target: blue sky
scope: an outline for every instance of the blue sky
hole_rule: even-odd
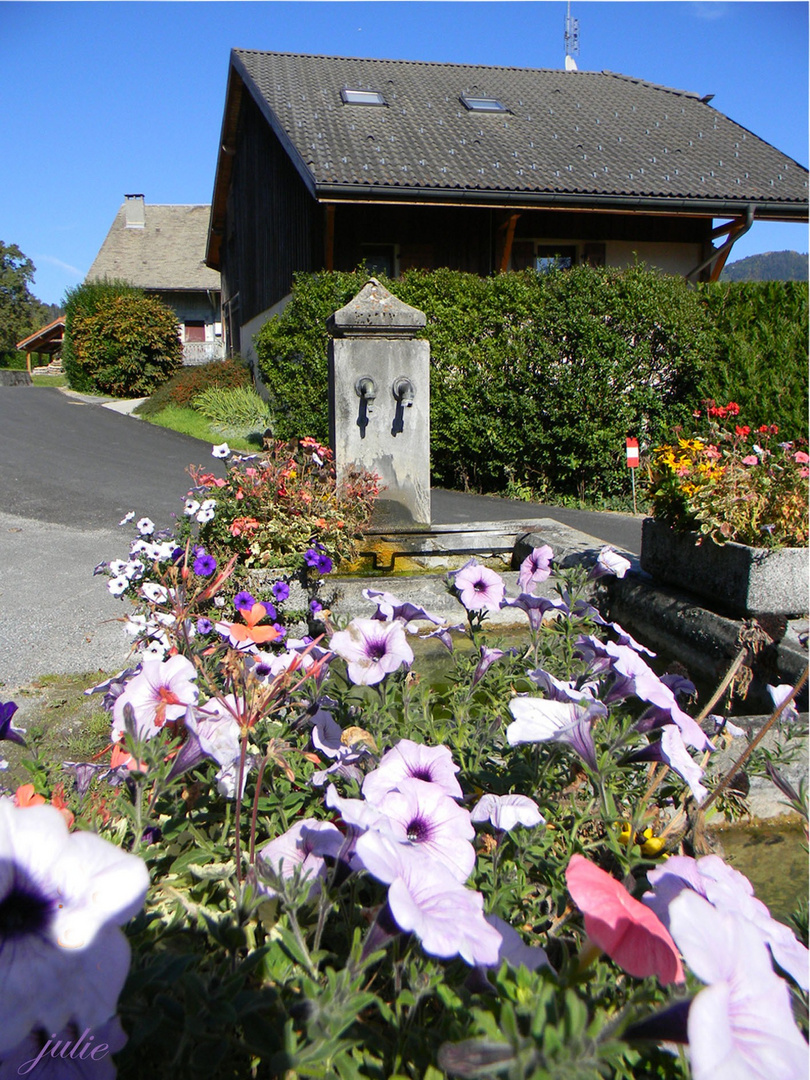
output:
[[[81,282],[103,241],[125,193],[143,192],[147,203],[209,203],[211,198],[231,47],[298,52],[555,68],[563,67],[566,0],[504,0],[321,2],[123,2],[0,2],[0,40],[2,44],[0,142],[4,148],[0,203],[0,240],[18,245],[37,267],[33,291],[42,301],[60,303],[67,289]],[[808,165],[808,4],[804,2],[669,2],[572,2],[572,15],[579,20],[580,70],[610,70],[681,89],[714,94],[713,106],[801,163]],[[731,261],[756,252],[791,249],[808,252],[807,229],[796,225],[756,223],[734,248]]]

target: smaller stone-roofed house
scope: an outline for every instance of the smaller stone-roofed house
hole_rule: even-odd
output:
[[[126,195],[86,279],[122,279],[152,295],[156,295],[176,312],[183,343],[185,364],[196,364],[221,359],[223,355],[220,298],[220,273],[206,266],[205,255],[210,209],[208,205],[145,204],[143,194]]]

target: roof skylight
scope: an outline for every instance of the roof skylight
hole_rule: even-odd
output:
[[[385,105],[386,102],[381,92],[364,89],[352,88],[343,88],[341,91],[341,97],[344,103],[351,104],[379,106]]]
[[[482,112],[507,112],[506,107],[497,99],[490,97],[461,94],[459,99],[469,111]]]

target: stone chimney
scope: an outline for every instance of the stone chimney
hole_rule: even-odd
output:
[[[125,194],[125,227],[130,228],[144,228],[145,224],[145,217],[144,194]]]

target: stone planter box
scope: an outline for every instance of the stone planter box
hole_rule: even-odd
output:
[[[808,548],[770,549],[756,548],[732,542],[720,546],[707,539],[697,546],[695,534],[677,532],[656,519],[648,518],[643,522],[640,561],[642,570],[658,581],[672,585],[710,600],[712,609],[737,616],[775,614],[790,616],[802,615],[808,613]]]

